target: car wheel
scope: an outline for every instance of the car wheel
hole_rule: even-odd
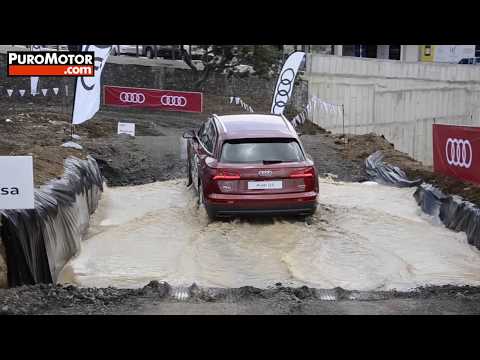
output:
[[[198,199],[198,203],[199,207],[203,207],[205,210],[209,219],[211,220],[215,220],[216,216],[216,213],[208,207],[205,203],[203,188],[203,185],[201,181],[199,182],[198,191],[199,194]]]
[[[187,159],[187,186],[190,186],[193,182],[193,180],[191,170],[191,166],[190,159]]]
[[[201,206],[199,207],[204,206],[204,199],[203,186],[202,181],[199,181],[198,188],[198,205]]]
[[[118,54],[118,53],[115,47],[113,47],[112,50],[112,54],[113,56],[117,56]]]

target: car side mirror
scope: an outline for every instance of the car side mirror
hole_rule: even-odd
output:
[[[192,139],[196,138],[196,134],[194,130],[189,130],[185,132],[184,132],[182,137],[185,139]]]
[[[205,162],[207,166],[211,167],[215,167],[218,163],[217,159],[216,159],[212,157],[209,156],[205,158]]]

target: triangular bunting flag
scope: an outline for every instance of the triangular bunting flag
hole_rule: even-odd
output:
[[[46,95],[48,91],[48,89],[43,89],[41,90],[44,96],[46,96]]]
[[[236,97],[235,100],[236,105],[238,105],[240,102],[240,98],[238,97]]]
[[[53,91],[55,95],[58,95],[59,89],[60,88],[53,88]]]
[[[13,89],[7,89],[8,96],[11,97],[13,93]]]
[[[19,90],[20,97],[21,95],[23,97],[26,91],[26,90],[20,89],[22,90]]]
[[[233,103],[233,99],[235,98],[231,97],[230,98],[230,104],[232,104]]]

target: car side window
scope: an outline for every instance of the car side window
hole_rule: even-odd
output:
[[[215,127],[212,121],[210,120],[206,126],[206,139],[204,143],[204,144],[206,148],[209,152],[213,152],[214,146],[216,139],[216,132]]]
[[[204,144],[205,144],[206,136],[206,131],[208,123],[209,122],[205,122],[200,128],[198,132],[198,137],[200,141]]]

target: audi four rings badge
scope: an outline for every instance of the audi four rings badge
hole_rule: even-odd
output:
[[[279,76],[274,92],[273,96],[271,109],[271,113],[278,115],[282,114],[291,96],[293,89],[294,82],[299,68],[305,56],[305,52],[293,52],[288,58],[285,62]]]
[[[160,100],[162,105],[168,106],[179,107],[185,107],[187,104],[187,99],[183,96],[177,96],[163,95]]]
[[[262,171],[258,171],[258,175],[261,176],[265,177],[269,177],[273,175],[273,172],[270,170],[260,170]]]
[[[472,148],[471,144],[469,140],[448,138],[446,143],[445,150],[446,159],[449,165],[466,168],[470,168],[473,160],[473,155]]]
[[[134,104],[143,104],[145,101],[145,96],[143,93],[139,93],[121,92],[119,96],[121,102],[125,103]]]

